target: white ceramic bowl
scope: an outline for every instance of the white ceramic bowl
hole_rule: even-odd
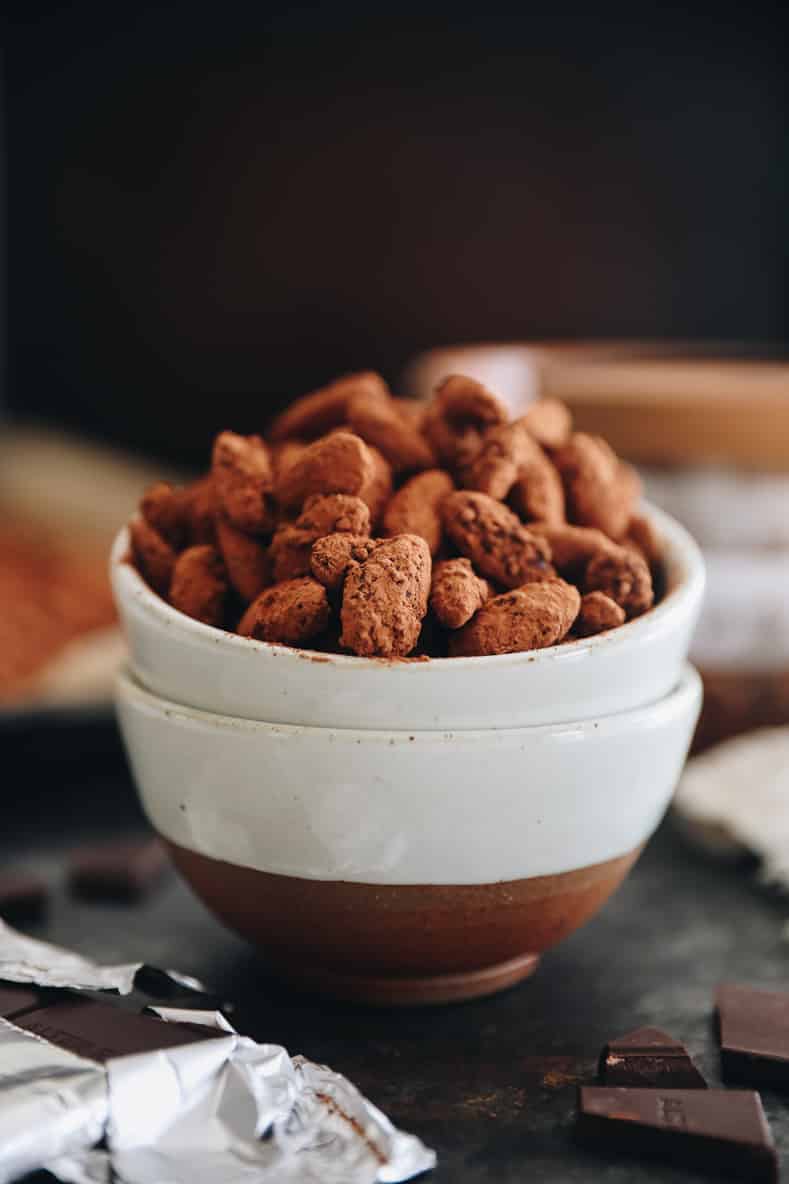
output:
[[[213,714],[165,701],[127,675],[118,681],[120,723],[145,810],[194,887],[223,919],[261,944],[283,973],[344,995],[400,1002],[483,993],[524,977],[540,952],[588,918],[621,881],[668,805],[686,755],[701,701],[700,680],[688,666],[669,695],[648,706],[578,722],[506,729],[418,731],[320,728],[264,723]],[[456,678],[467,685],[477,676],[474,666],[462,662]]]
[[[456,731],[462,729],[517,728],[607,715],[661,700],[677,685],[705,590],[701,553],[687,532],[668,516],[648,506],[648,512],[665,540],[668,590],[663,600],[649,613],[609,633],[544,650],[489,657],[440,659],[418,662],[365,659],[344,655],[328,655],[243,638],[202,624],[178,612],[151,591],[128,560],[128,530],[121,530],[112,549],[111,573],[115,596],[129,644],[133,674],[145,687],[170,700],[228,716],[275,723],[335,728]]]

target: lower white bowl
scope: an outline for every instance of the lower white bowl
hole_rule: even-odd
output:
[[[163,700],[123,674],[117,683],[120,723],[145,810],[195,889],[222,918],[263,946],[281,972],[337,994],[390,1002],[453,998],[481,993],[515,981],[533,968],[537,954],[583,922],[616,887],[659,822],[676,785],[699,712],[702,688],[696,671],[687,666],[672,693],[648,707],[579,722],[483,731],[383,731],[298,727],[219,716]]]

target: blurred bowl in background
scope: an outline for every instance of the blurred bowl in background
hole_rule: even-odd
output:
[[[491,387],[515,414],[537,396],[554,396],[571,405],[578,430],[602,434],[619,453],[638,464],[676,467],[720,464],[753,471],[789,472],[789,361],[768,355],[741,357],[736,347],[710,343],[603,341],[599,342],[511,343],[440,347],[417,356],[404,369],[402,388],[427,399],[440,379],[450,373],[466,373]]]

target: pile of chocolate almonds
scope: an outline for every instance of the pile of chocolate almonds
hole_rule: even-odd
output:
[[[148,490],[130,527],[133,560],[151,587],[179,610],[207,624],[261,640],[320,650],[386,658],[488,655],[542,648],[614,628],[653,606],[653,578],[661,568],[661,545],[649,521],[638,513],[639,479],[601,438],[573,431],[569,409],[554,399],[539,399],[514,421],[496,396],[471,377],[447,376],[427,405],[392,396],[380,375],[366,372],[347,376],[296,401],[272,423],[266,438],[223,431],[215,439],[210,473],[183,490],[161,482]]]

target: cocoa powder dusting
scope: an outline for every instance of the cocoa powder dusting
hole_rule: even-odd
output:
[[[642,555],[630,548],[618,547],[602,552],[592,559],[586,569],[585,586],[587,591],[601,591],[623,609],[628,619],[643,614],[652,606],[654,596],[650,569]]]
[[[555,461],[563,480],[568,507],[572,520],[580,525],[598,528],[613,539],[618,540],[626,533],[631,516],[635,510],[639,493],[633,470],[622,466],[612,449],[603,438],[577,432],[555,455]]]
[[[450,655],[455,656],[474,656],[498,654],[549,647],[562,641],[572,626],[579,612],[581,599],[577,588],[558,578],[526,585],[489,600],[468,624],[450,637]]]
[[[241,634],[265,641],[285,643],[296,646],[303,645],[323,632],[329,623],[330,610],[325,588],[316,581],[307,577],[280,582],[265,591],[247,610],[238,630]]]
[[[312,495],[307,501],[302,512],[293,524],[282,525],[273,536],[269,553],[274,579],[280,581],[310,574],[311,548],[317,540],[336,532],[346,532],[361,536],[369,535],[370,524],[370,510],[361,498],[345,494]]]
[[[443,531],[441,513],[441,502],[455,488],[452,479],[444,470],[431,469],[409,479],[390,500],[383,516],[384,533],[390,536],[407,533],[419,535],[426,540],[432,555],[438,554],[441,544]]]
[[[219,551],[209,544],[200,544],[184,550],[178,557],[174,566],[170,588],[170,599],[173,606],[183,613],[208,625],[221,626],[224,620],[225,601],[228,589],[227,573]]]
[[[624,541],[637,547],[650,566],[656,566],[661,562],[663,550],[663,544],[658,531],[649,519],[642,515],[634,515],[630,520],[626,537]]]
[[[411,471],[430,468],[435,462],[435,457],[428,443],[417,429],[407,421],[393,401],[372,397],[367,393],[359,393],[350,400],[348,406],[348,423],[353,430],[369,444],[377,448],[391,466],[394,472]]]
[[[535,522],[529,527],[533,532],[542,535],[550,545],[553,563],[562,576],[572,582],[578,583],[582,580],[584,571],[590,559],[616,546],[611,539],[598,529],[576,526],[568,524],[554,524],[543,522]]]
[[[310,496],[318,494],[341,493],[360,496],[374,479],[374,463],[369,449],[361,438],[347,431],[336,431],[315,441],[279,476],[276,493],[281,506],[287,510],[299,509]]]
[[[464,626],[490,597],[490,585],[475,574],[470,559],[460,558],[441,561],[434,569],[431,586],[430,606],[438,622],[446,628],[454,630]]]
[[[508,417],[506,410],[499,400],[479,382],[466,376],[451,375],[438,385],[433,403],[426,410],[424,421],[424,432],[438,459],[451,470],[469,463],[481,445],[485,431],[496,424],[506,424]]]
[[[275,510],[273,502],[273,472],[267,446],[259,436],[244,437],[229,431],[224,431],[215,440],[212,459],[212,475],[217,497],[222,510],[230,522],[239,529],[254,534],[266,534],[273,527]]]
[[[522,424],[517,422],[498,424],[487,429],[481,439],[479,448],[463,469],[461,482],[464,488],[479,491],[499,500],[504,500],[529,464],[542,455],[541,451]]]
[[[561,479],[555,467],[541,451],[536,450],[521,468],[510,494],[510,504],[523,520],[527,522],[539,521],[556,526],[564,523],[566,515],[565,496]]]
[[[380,522],[393,493],[394,484],[392,469],[385,457],[374,445],[368,445],[368,452],[372,461],[372,468],[359,493],[360,497],[369,507],[372,528],[376,528]]]
[[[556,449],[562,446],[569,438],[572,428],[572,418],[568,407],[559,400],[551,397],[546,397],[537,400],[530,405],[519,421],[539,444],[548,449]]]
[[[382,542],[363,563],[351,567],[346,576],[341,609],[342,636],[339,643],[360,656],[407,656],[416,645],[427,608],[431,574],[431,559],[428,545],[420,536],[400,535]]]
[[[168,543],[176,550],[180,549],[185,543],[188,531],[187,510],[185,492],[174,488],[170,483],[162,481],[154,484],[144,493],[140,503],[140,512],[144,520]]]
[[[215,523],[220,510],[220,505],[212,475],[208,474],[186,487],[182,492],[186,522],[186,545],[201,543],[214,543],[216,535]]]
[[[341,588],[348,570],[353,563],[363,563],[372,553],[381,541],[347,533],[337,533],[328,535],[316,541],[311,548],[310,569],[313,576],[331,592],[336,592]]]
[[[154,590],[163,596],[168,596],[176,557],[176,553],[172,546],[143,518],[133,519],[129,526],[132,558],[146,580]]]
[[[221,512],[216,519],[216,538],[217,546],[223,560],[229,581],[241,599],[246,602],[253,600],[272,580],[270,554],[259,538],[244,533],[231,524]]]
[[[378,374],[369,371],[351,374],[339,378],[325,387],[294,401],[270,426],[268,437],[274,443],[296,438],[310,440],[320,437],[334,428],[347,423],[347,410],[350,399],[361,393],[369,397],[386,399],[389,393],[385,382]]]
[[[469,559],[480,574],[506,587],[515,587],[533,580],[549,579],[556,574],[551,564],[551,550],[546,538],[529,531],[506,506],[485,494],[466,491],[458,491],[447,496],[441,505],[445,531],[458,550]]]
[[[625,622],[626,616],[624,609],[612,599],[599,590],[588,593],[582,597],[580,614],[574,626],[574,631],[580,636],[590,636],[617,627]]]

